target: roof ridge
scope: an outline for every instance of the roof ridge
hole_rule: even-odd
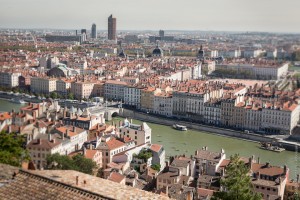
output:
[[[49,178],[30,172],[27,170],[20,169],[18,174],[28,175],[32,178],[38,178],[46,181],[53,184],[59,184],[63,186],[69,187],[70,189],[74,189],[79,191],[89,193],[90,195],[94,195],[98,197],[107,199],[111,200],[115,200],[113,198],[105,196],[106,195],[99,194],[82,188],[62,182]]]

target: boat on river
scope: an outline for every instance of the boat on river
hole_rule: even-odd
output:
[[[266,150],[277,152],[281,152],[286,150],[285,149],[281,147],[277,146],[273,146],[272,143],[264,142],[263,143],[259,143],[261,144],[260,148]]]
[[[182,125],[176,124],[174,124],[173,127],[174,129],[182,131],[187,131],[187,127]]]
[[[10,101],[14,103],[21,104],[25,104],[26,102],[24,100],[15,98],[12,98]]]

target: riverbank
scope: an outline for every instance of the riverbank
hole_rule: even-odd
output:
[[[123,112],[119,114],[123,117],[131,118],[136,119],[147,122],[164,125],[171,126],[174,124],[178,124],[186,126],[189,129],[208,132],[212,134],[219,135],[224,137],[228,137],[237,138],[243,140],[255,142],[273,142],[274,145],[278,145],[283,147],[284,148],[289,151],[300,151],[300,144],[293,142],[281,140],[279,140],[275,138],[257,134],[251,133],[246,133],[241,131],[237,131],[229,129],[222,128],[204,125],[195,123],[177,120],[170,118],[161,117],[148,114],[147,113],[139,112],[133,110],[123,109]]]

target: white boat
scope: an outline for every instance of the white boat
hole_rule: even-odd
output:
[[[24,100],[20,99],[13,98],[12,97],[11,102],[21,104],[25,104],[26,102]]]
[[[174,129],[182,131],[187,131],[187,127],[182,125],[174,124],[173,127]]]

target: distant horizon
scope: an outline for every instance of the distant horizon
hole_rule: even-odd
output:
[[[226,33],[257,33],[280,34],[291,34],[296,35],[300,34],[300,32],[284,32],[264,31],[260,31],[250,30],[244,31],[224,30],[202,30],[176,29],[169,29],[171,30],[165,29],[139,29],[141,30],[135,29],[126,29],[118,30],[117,28],[117,32],[127,32],[125,31],[132,32],[148,32],[146,31],[153,32],[157,32],[158,34],[159,30],[161,30],[165,31],[165,35],[167,31],[172,32],[207,32]],[[59,28],[19,28],[5,27],[1,27],[0,25],[0,30],[6,30],[4,29],[15,30],[53,30],[70,31],[74,31],[78,30],[85,29],[90,32],[91,31],[87,28],[65,28],[67,29]],[[107,32],[107,29],[97,29],[97,32]]]
[[[75,0],[54,0],[50,1],[36,0],[0,0],[1,5],[0,10],[0,21],[1,27],[13,29],[68,29],[72,30],[84,28],[89,30],[94,22],[97,26],[98,30],[107,30],[107,18],[112,14],[117,20],[117,30],[161,30],[203,31],[238,32],[259,32],[282,33],[300,33],[299,21],[300,15],[298,8],[300,8],[300,0],[288,0],[284,1],[278,0],[267,1],[255,0],[217,0],[213,1],[195,0],[181,1],[183,0],[154,0],[150,1],[132,0],[128,1],[118,0],[111,0],[107,1],[99,0],[90,0],[87,2],[83,2]]]

